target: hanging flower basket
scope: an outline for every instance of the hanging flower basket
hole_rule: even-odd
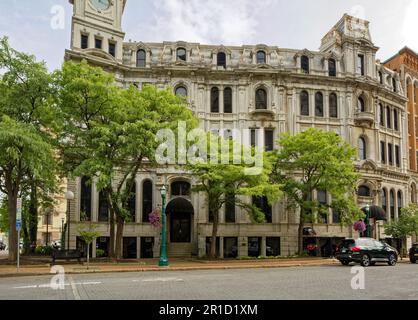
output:
[[[362,233],[366,231],[366,227],[365,223],[361,220],[354,222],[353,228],[354,230],[360,233]]]
[[[161,210],[159,209],[154,209],[149,215],[149,220],[150,224],[156,228],[160,228],[162,227],[161,216]]]

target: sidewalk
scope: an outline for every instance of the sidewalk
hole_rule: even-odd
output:
[[[330,265],[335,265],[339,264],[337,260],[333,259],[313,258],[299,258],[295,259],[283,259],[261,260],[224,260],[216,261],[192,259],[170,259],[170,265],[167,269],[158,267],[158,259],[154,259],[131,262],[109,263],[102,263],[92,262],[88,271],[86,264],[60,264],[58,261],[58,265],[62,265],[65,269],[66,274],[79,274],[98,273],[121,272],[139,272],[162,271],[180,271],[203,270],[216,270],[237,269],[260,268],[271,268],[300,267]],[[17,274],[16,266],[8,265],[0,265],[0,277],[31,276],[46,275],[50,274],[51,266],[48,264],[38,264],[34,265],[23,265]]]

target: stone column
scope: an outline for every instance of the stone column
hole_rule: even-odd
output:
[[[137,259],[140,259],[141,257],[141,237],[138,236],[137,239]]]
[[[238,237],[238,257],[244,257],[248,256],[248,238],[244,237]]]
[[[222,260],[224,257],[224,237],[219,237],[219,255]]]
[[[261,240],[261,250],[260,254],[262,257],[266,257],[267,256],[266,247],[266,237],[262,237]]]

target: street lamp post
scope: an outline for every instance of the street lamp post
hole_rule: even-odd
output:
[[[369,203],[366,207],[366,217],[365,221],[366,227],[366,237],[369,238],[371,237],[370,228],[370,207]]]
[[[65,195],[65,197],[67,201],[67,226],[66,230],[67,234],[66,249],[69,250],[70,248],[70,201],[74,200],[74,193],[70,191],[67,191]]]
[[[169,262],[167,257],[166,238],[166,215],[165,211],[166,201],[166,187],[164,186],[160,189],[162,200],[162,241],[161,245],[160,254],[159,266],[162,267],[167,267],[169,266]]]

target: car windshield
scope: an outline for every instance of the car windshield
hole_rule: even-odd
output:
[[[355,245],[355,241],[353,240],[344,240],[341,245],[341,248],[350,249],[354,247]]]

